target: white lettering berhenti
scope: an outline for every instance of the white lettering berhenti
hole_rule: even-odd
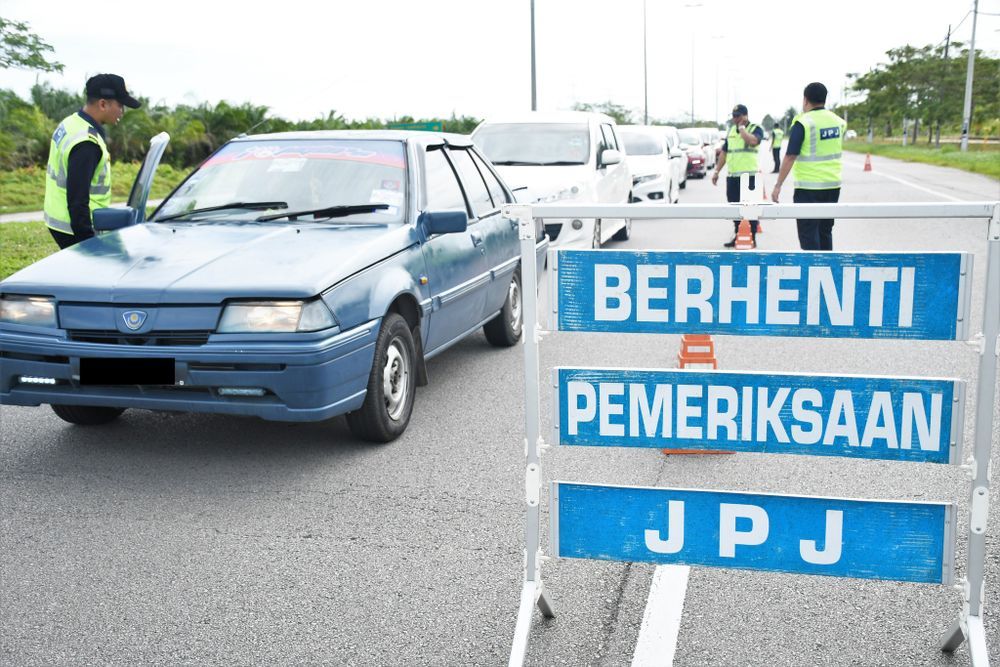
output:
[[[614,263],[594,264],[594,316],[597,321],[622,322],[633,319],[637,322],[733,323],[733,305],[741,303],[746,312],[742,320],[748,324],[815,326],[826,322],[835,327],[852,327],[856,326],[909,328],[913,326],[915,267],[844,267],[781,265],[736,267],[728,265],[718,266],[718,281],[710,266],[686,264],[639,264],[634,271],[627,265]],[[804,313],[794,307],[804,299]],[[894,291],[895,298],[887,299],[889,288]],[[762,303],[760,284],[765,284]],[[665,305],[672,298],[673,310]]]

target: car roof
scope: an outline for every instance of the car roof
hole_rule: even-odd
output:
[[[615,123],[614,119],[600,112],[578,111],[534,111],[500,115],[486,118],[480,125],[495,124],[540,123],[585,123],[591,120],[599,122]]]
[[[618,125],[619,129],[638,132],[651,136],[660,137],[666,126],[636,125]]]
[[[241,135],[232,141],[272,140],[390,140],[414,143],[424,146],[440,145],[445,144],[455,146],[467,147],[473,145],[471,138],[467,135],[442,132],[432,132],[409,130],[390,130],[375,129],[371,130],[327,130],[282,132],[250,135]]]

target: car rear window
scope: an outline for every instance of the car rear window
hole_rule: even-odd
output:
[[[642,132],[637,132],[620,129],[620,134],[624,144],[626,154],[634,156],[653,155],[659,155],[663,154],[663,143],[659,140]]]

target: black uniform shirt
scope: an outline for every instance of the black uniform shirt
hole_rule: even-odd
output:
[[[90,186],[102,154],[100,147],[92,141],[79,142],[69,153],[67,174],[67,202],[71,225],[75,238],[80,241],[95,235],[92,224],[90,206]],[[103,127],[88,114],[81,110],[77,114],[95,128],[102,138],[106,138]]]
[[[786,155],[799,155],[801,152],[801,148],[805,138],[805,134],[803,125],[799,121],[795,121],[789,131],[788,136],[788,145],[786,149]],[[825,107],[815,107],[821,109]]]

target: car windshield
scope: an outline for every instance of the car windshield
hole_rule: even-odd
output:
[[[336,207],[381,204],[389,205],[377,210],[366,210],[346,216],[332,217],[335,222],[401,222],[405,214],[406,164],[403,142],[387,140],[300,139],[237,141],[225,146],[213,155],[159,207],[153,220],[205,221],[254,220],[279,212],[311,211]],[[315,215],[301,218],[308,221],[326,219],[330,216]]]
[[[645,133],[632,131],[620,128],[620,133],[624,143],[626,154],[632,156],[640,156],[659,155],[663,154],[663,143],[655,137],[649,135]]]
[[[519,123],[501,124],[482,125],[473,136],[474,141],[493,163],[499,165],[523,164],[532,165],[581,165],[589,162],[590,150],[590,138],[587,124],[551,123]]]
[[[700,131],[694,130],[689,130],[685,129],[680,131],[680,137],[682,142],[689,145],[699,145],[702,143]]]

